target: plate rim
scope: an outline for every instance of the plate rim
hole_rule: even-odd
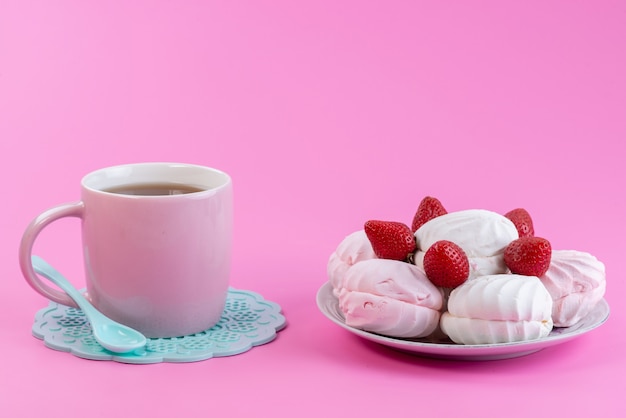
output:
[[[326,317],[339,326],[358,336],[374,342],[407,352],[431,357],[470,360],[481,360],[511,358],[533,353],[542,349],[566,342],[589,332],[603,325],[608,319],[610,315],[610,307],[604,297],[599,301],[594,310],[600,309],[602,313],[599,320],[589,325],[568,333],[550,334],[546,337],[538,340],[491,344],[462,345],[462,344],[414,341],[377,334],[349,326],[332,315],[328,310],[325,302],[329,300],[338,304],[338,300],[332,291],[332,284],[327,280],[319,289],[316,296],[317,307]]]

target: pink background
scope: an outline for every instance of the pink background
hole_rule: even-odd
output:
[[[626,3],[617,1],[439,2],[395,1],[237,2],[221,1],[0,1],[0,152],[4,194],[0,241],[2,245],[0,407],[1,416],[125,416],[126,407],[147,416],[299,416],[462,415],[467,417],[506,416],[623,416],[623,389],[626,379],[623,297],[625,293],[624,250],[626,99]],[[281,305],[289,323],[274,342],[238,356],[193,363],[138,366],[85,360],[49,349],[29,334],[35,312],[48,304],[21,279],[16,250],[25,225],[44,208],[77,198],[80,178],[93,169],[120,163],[161,160],[192,162],[221,168],[232,175],[235,187],[235,237],[232,286],[256,291]],[[517,359],[482,363],[442,362],[399,353],[362,340],[329,322],[316,308],[315,293],[326,280],[327,257],[343,237],[371,218],[409,222],[422,196],[437,195],[449,211],[481,207],[502,213],[520,205],[532,212],[537,234],[550,239],[554,248],[589,251],[606,263],[611,317],[604,326],[572,342]],[[50,227],[38,243],[37,252],[81,285],[79,222],[68,219]]]

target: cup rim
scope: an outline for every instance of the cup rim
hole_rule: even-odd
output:
[[[122,198],[141,199],[159,199],[188,198],[213,194],[220,190],[229,186],[233,179],[225,172],[215,168],[197,164],[174,162],[138,162],[104,167],[90,172],[81,178],[81,188],[89,192]],[[164,181],[195,186],[206,190],[184,194],[162,195],[129,195],[110,192],[104,189],[127,184],[137,184],[153,182],[166,182]],[[178,181],[162,175],[162,180],[139,180],[148,176],[147,170],[154,174],[158,169],[167,170],[176,170],[176,174],[182,175]],[[183,178],[192,178],[197,180],[193,182],[179,180]],[[140,179],[128,182],[123,180],[132,177]],[[199,178],[212,179],[203,183]],[[97,185],[93,183],[101,182]]]

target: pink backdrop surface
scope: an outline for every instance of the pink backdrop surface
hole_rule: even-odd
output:
[[[626,3],[617,1],[439,2],[388,1],[246,2],[208,1],[0,1],[0,150],[3,193],[0,242],[2,253],[0,289],[0,416],[129,416],[126,410],[141,411],[142,416],[365,416],[422,415],[482,417],[497,416],[624,416],[623,387],[626,382],[624,284],[626,92]],[[275,341],[241,355],[184,364],[131,365],[86,360],[47,348],[30,334],[35,313],[48,302],[29,288],[17,268],[17,247],[25,226],[44,208],[78,198],[80,177],[98,167],[138,161],[180,161],[219,167],[232,175],[235,189],[235,229],[232,286],[255,291],[280,304],[289,323]],[[520,205],[533,214],[537,234],[550,239],[554,248],[590,251],[606,264],[611,316],[605,325],[571,342],[520,358],[487,363],[432,360],[397,352],[360,339],[328,321],[315,306],[315,294],[326,278],[326,261],[341,239],[371,218],[409,222],[424,195],[437,196],[449,210],[484,208],[503,213]],[[81,286],[80,222],[67,219],[51,226],[38,243],[37,252]]]

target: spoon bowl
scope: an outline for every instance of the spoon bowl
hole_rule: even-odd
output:
[[[32,262],[35,272],[51,281],[68,294],[76,303],[83,312],[91,324],[93,335],[96,340],[101,346],[110,351],[117,353],[129,353],[145,346],[147,342],[146,337],[138,331],[125,325],[119,323],[105,316],[99,311],[64,277],[60,273],[44,260],[37,256],[32,256]]]

